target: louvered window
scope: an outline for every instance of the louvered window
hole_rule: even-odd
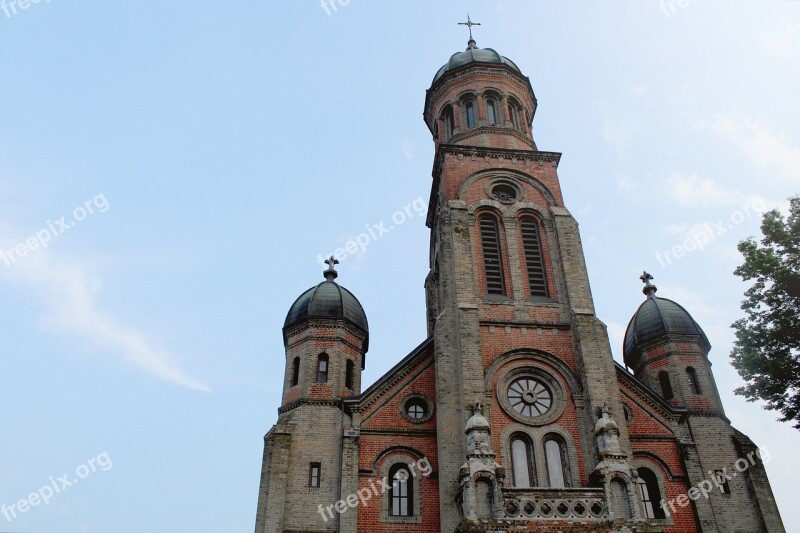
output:
[[[502,259],[498,223],[497,219],[490,215],[482,215],[480,218],[480,230],[484,264],[484,268],[486,283],[486,289],[488,294],[501,295],[505,295],[505,288],[502,264]]]
[[[536,219],[526,217],[521,219],[520,223],[530,294],[532,296],[548,297],[547,285],[539,229]]]

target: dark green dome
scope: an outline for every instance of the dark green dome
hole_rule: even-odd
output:
[[[626,363],[630,360],[636,348],[644,343],[651,341],[668,334],[695,335],[710,349],[710,344],[705,334],[700,326],[682,306],[671,300],[655,296],[655,287],[651,286],[653,290],[649,292],[647,299],[642,303],[630,321],[625,334],[623,349],[623,355]]]
[[[316,286],[309,289],[299,296],[289,310],[284,325],[284,330],[309,318],[330,318],[347,320],[364,331],[367,335],[364,345],[365,352],[368,345],[368,324],[365,312],[359,301],[351,292],[334,281],[337,272],[331,269],[325,272],[326,280]]]
[[[453,54],[447,64],[440,68],[433,80],[432,84],[437,82],[441,78],[449,71],[453,70],[473,62],[508,65],[517,72],[521,74],[520,70],[514,62],[498,53],[494,50],[489,48],[485,49],[478,48],[474,40],[471,40],[466,51],[460,52]]]

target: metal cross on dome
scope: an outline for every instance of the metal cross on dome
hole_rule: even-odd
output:
[[[473,38],[472,31],[472,27],[474,26],[481,25],[481,23],[476,23],[472,21],[471,20],[469,13],[467,13],[467,22],[462,22],[457,24],[460,25],[464,25],[468,27],[470,36],[470,41],[474,40]]]
[[[329,268],[324,272],[325,278],[331,281],[337,277],[338,277],[338,273],[335,269],[335,265],[341,263],[332,255],[330,258],[325,260],[324,263],[328,264]]]
[[[655,278],[651,274],[646,271],[644,271],[642,275],[639,279],[645,284],[643,291],[643,293],[649,297],[653,295],[657,291],[657,287],[650,282]]]

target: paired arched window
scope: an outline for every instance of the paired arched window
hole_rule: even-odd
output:
[[[525,216],[520,219],[520,227],[522,238],[525,262],[529,286],[530,296],[535,297],[549,297],[544,265],[540,234],[538,221],[533,217],[529,216]]]
[[[490,214],[482,214],[479,218],[479,226],[483,257],[486,288],[486,292],[491,295],[506,295],[504,275],[502,261],[502,249],[500,239],[499,221],[496,217]]]
[[[455,119],[452,107],[448,105],[444,110],[441,117],[443,122],[444,128],[444,136],[445,140],[449,139],[454,133],[455,129]]]
[[[523,116],[522,107],[519,103],[514,100],[509,100],[508,105],[510,116],[511,123],[513,128],[519,131],[524,131],[523,124]]]
[[[691,390],[694,394],[698,395],[703,394],[699,383],[698,376],[696,370],[692,367],[687,367],[686,370],[688,382]]]
[[[328,379],[329,361],[329,356],[325,353],[319,354],[318,360],[316,382],[319,383],[327,383]]]
[[[660,505],[661,497],[659,485],[657,477],[650,469],[644,468],[639,468],[637,483],[640,495],[644,508],[645,517],[652,519],[662,519],[666,517],[663,509]]]
[[[292,387],[298,385],[299,381],[300,363],[300,357],[294,357],[292,365],[292,372],[291,385]]]
[[[533,450],[531,441],[525,434],[516,434],[511,437],[510,446],[512,470],[513,487],[524,488],[535,486],[535,472],[533,458]]]
[[[408,468],[405,464],[399,464],[394,466],[390,469],[389,476],[391,480],[391,487],[389,493],[390,516],[413,516],[413,495],[411,475]]]
[[[497,119],[497,105],[495,99],[487,99],[486,102],[487,117],[487,121],[488,125],[492,126],[497,124],[498,120]]]
[[[476,123],[475,108],[474,103],[471,101],[465,104],[465,108],[466,122],[468,128],[472,128],[475,127]]]
[[[658,375],[659,382],[661,389],[663,399],[668,401],[673,399],[674,396],[670,380],[669,375],[666,371],[661,371]]]
[[[352,360],[348,359],[346,363],[345,388],[352,390],[354,389],[354,383],[355,365]]]
[[[569,486],[569,478],[567,470],[567,464],[566,447],[562,438],[551,434],[551,436],[546,437],[544,447],[547,466],[548,479],[548,483],[551,488],[564,488]]]

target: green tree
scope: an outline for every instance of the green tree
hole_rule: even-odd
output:
[[[733,272],[745,281],[754,280],[754,284],[746,292],[741,307],[748,315],[732,324],[737,337],[731,354],[732,363],[746,384],[734,391],[751,401],[764,400],[767,409],[779,411],[782,415],[781,421],[794,423],[795,428],[800,429],[800,195],[790,198],[790,215],[785,219],[777,209],[764,214],[761,229],[763,236],[760,244],[752,238],[740,242],[737,249],[744,255],[744,263]]]

